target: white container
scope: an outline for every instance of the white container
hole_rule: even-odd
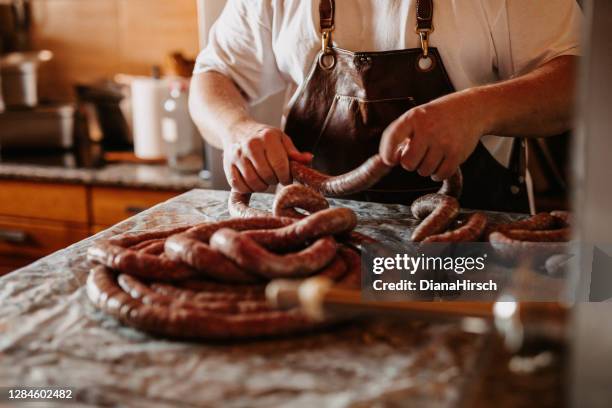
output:
[[[188,105],[188,93],[189,81],[182,78],[177,78],[171,81],[170,92],[170,96],[164,103],[164,115],[162,119],[162,135],[166,145],[166,149],[169,167],[177,171],[187,173],[196,173],[202,169],[203,165],[203,142],[190,116]]]
[[[134,150],[136,157],[143,159],[161,159],[165,157],[165,144],[162,137],[162,130],[163,104],[169,95],[169,82],[165,79],[158,79],[149,77],[134,78],[131,82],[131,95],[132,107]]]

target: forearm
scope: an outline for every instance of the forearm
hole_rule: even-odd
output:
[[[196,125],[207,142],[215,147],[222,148],[229,143],[237,142],[238,134],[237,128],[253,121],[247,110],[247,102],[231,79],[217,72],[206,72],[194,75],[191,83],[189,105],[191,115]]]
[[[482,121],[482,133],[506,136],[544,137],[559,134],[571,128],[574,101],[575,81],[575,76],[577,57],[569,56],[562,56],[551,61],[526,75],[498,83],[462,91],[474,104],[476,111]]]

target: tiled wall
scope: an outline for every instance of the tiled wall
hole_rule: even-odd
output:
[[[115,73],[148,74],[152,65],[163,65],[168,52],[181,51],[190,56],[196,56],[198,49],[198,38],[196,0],[33,0],[33,42],[37,49],[51,49],[55,54],[54,60],[45,67],[41,80],[41,94],[45,97],[65,99],[72,98],[72,83],[93,81],[103,77],[112,77]]]

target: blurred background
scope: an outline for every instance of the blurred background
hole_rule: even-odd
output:
[[[154,204],[193,188],[227,189],[219,151],[204,144],[189,115],[187,103],[189,79],[197,53],[207,43],[207,34],[227,0],[0,0],[0,228],[0,271],[7,271],[112,225]],[[567,208],[568,134],[552,138],[529,141],[529,166],[536,192],[537,211]],[[279,126],[283,96],[282,92],[252,108],[254,115],[263,122]],[[66,202],[66,190],[77,194]],[[34,190],[40,196],[33,202]],[[46,193],[53,197],[45,202]]]
[[[219,152],[203,144],[187,112],[187,88],[194,58],[206,42],[207,33],[226,0],[0,0],[0,276],[111,226],[143,210],[193,188],[226,188]],[[536,210],[568,208],[568,171],[572,186],[576,236],[584,242],[610,242],[612,191],[609,187],[612,123],[610,113],[612,86],[612,48],[609,43],[612,26],[612,3],[608,0],[585,1],[585,57],[582,62],[579,116],[571,160],[568,160],[568,135],[531,142],[529,165],[536,191]],[[573,406],[609,406],[610,348],[612,329],[608,304],[579,303],[573,312],[571,371]],[[276,96],[253,108],[258,119],[277,125],[281,96]],[[581,256],[575,268],[581,273],[581,286],[592,287],[589,256]]]
[[[42,70],[39,85],[41,99],[58,100],[75,100],[74,84],[94,82],[104,78],[111,78],[118,73],[134,75],[150,75],[152,65],[162,66],[171,53],[177,52],[194,57],[199,50],[197,8],[195,0],[76,0],[3,0],[1,27],[3,41],[2,52],[26,49],[39,50],[48,49],[54,53],[54,59]],[[10,18],[11,14],[20,16],[19,20]]]

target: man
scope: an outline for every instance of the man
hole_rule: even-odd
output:
[[[288,160],[312,161],[314,167],[331,174],[347,172],[375,153],[380,153],[386,163],[398,167],[377,185],[355,198],[376,201],[407,203],[418,196],[437,189],[436,182],[451,176],[460,166],[465,179],[461,205],[468,207],[512,211],[529,211],[524,137],[553,136],[570,128],[579,26],[582,13],[574,0],[533,1],[529,0],[230,0],[211,31],[209,45],[198,58],[192,84],[190,103],[192,116],[209,143],[224,150],[224,168],[231,187],[242,192],[262,191],[272,184],[291,182]],[[248,115],[247,106],[285,89],[287,93],[283,130],[259,123]]]

